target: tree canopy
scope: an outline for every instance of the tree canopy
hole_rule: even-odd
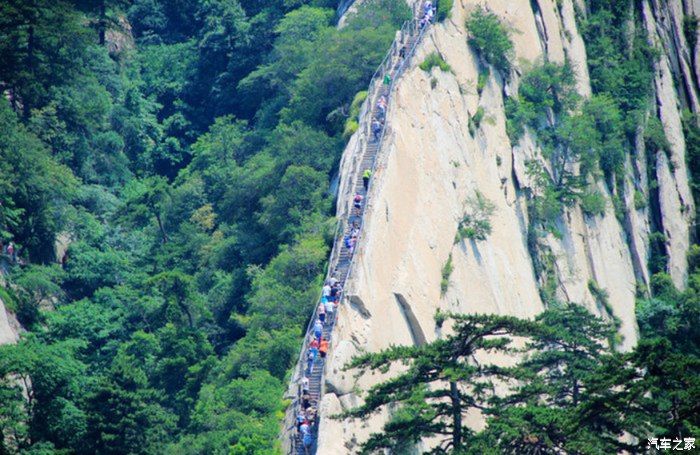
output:
[[[531,321],[496,315],[439,315],[438,325],[450,324],[449,335],[425,345],[393,347],[378,353],[364,354],[352,360],[345,368],[360,371],[395,372],[363,394],[363,404],[334,418],[363,418],[381,409],[388,409],[390,416],[382,431],[374,433],[361,446],[361,453],[374,453],[378,450],[407,451],[419,446],[428,453],[482,454],[487,453],[593,454],[644,451],[648,438],[695,434],[699,424],[697,404],[700,397],[700,363],[696,343],[681,340],[674,331],[664,331],[664,324],[675,322],[662,317],[649,324],[645,303],[640,301],[638,318],[644,328],[642,340],[632,352],[622,353],[613,350],[608,340],[616,329],[613,323],[595,317],[586,309],[575,304],[558,305],[548,309]],[[688,316],[697,323],[700,300],[695,288],[666,300],[666,305]],[[485,418],[485,427],[476,429],[465,424],[467,415],[476,412]]]
[[[324,268],[333,230],[330,183],[345,142],[342,132],[354,95],[365,87],[409,10],[401,0],[371,0],[350,16],[344,29],[336,28],[335,2],[327,0],[104,0],[8,1],[0,5],[0,206],[0,242],[13,241],[19,261],[10,269],[7,303],[30,332],[16,345],[0,348],[0,453],[212,453],[269,454],[275,451],[283,393]]]

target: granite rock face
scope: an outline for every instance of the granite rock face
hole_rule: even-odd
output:
[[[619,349],[628,350],[636,343],[635,299],[638,288],[649,287],[648,242],[652,213],[647,207],[635,207],[634,192],[649,196],[646,166],[655,162],[660,225],[666,235],[670,273],[676,285],[683,288],[687,273],[686,257],[695,210],[689,183],[681,118],[682,108],[697,110],[697,49],[689,49],[682,29],[683,17],[700,11],[698,2],[644,1],[642,16],[651,41],[663,50],[655,68],[655,110],[672,148],[649,158],[640,138],[634,158],[627,157],[625,185],[620,191],[627,215],[616,216],[611,195],[603,182],[597,185],[607,204],[603,215],[589,216],[577,205],[566,210],[556,223],[560,235],[540,239],[540,252],[528,247],[528,203],[525,189],[531,185],[524,162],[543,158],[534,138],[528,134],[514,145],[505,132],[504,94],[517,92],[519,70],[506,87],[494,70],[481,93],[477,93],[478,57],[466,44],[465,20],[471,9],[484,4],[514,30],[516,65],[519,69],[544,58],[558,62],[568,59],[576,72],[578,92],[585,97],[591,94],[585,44],[577,28],[575,11],[586,13],[584,0],[455,0],[451,18],[432,27],[419,48],[414,65],[432,52],[439,52],[453,70],[425,72],[414,66],[398,82],[387,117],[389,128],[371,190],[362,237],[335,332],[321,408],[333,415],[359,402],[362,393],[382,378],[377,375],[355,376],[341,368],[354,354],[380,350],[394,344],[414,344],[418,339],[433,340],[439,335],[433,318],[437,310],[504,314],[530,318],[545,308],[540,296],[541,281],[533,267],[533,255],[546,254],[557,283],[556,295],[561,300],[579,303],[602,317],[616,316],[621,321]],[[351,453],[386,420],[386,412],[364,422],[324,418],[320,428],[319,453]],[[454,243],[458,225],[466,210],[466,202],[478,192],[493,204],[492,232],[485,241],[464,240]],[[352,156],[359,140],[355,136],[349,144],[341,164],[341,191],[358,171]],[[446,293],[441,291],[442,268],[450,257],[453,267]],[[478,128],[470,128],[469,119],[482,108],[485,116]],[[591,287],[607,292],[607,305],[597,300]],[[340,197],[338,211],[343,214],[349,202]]]

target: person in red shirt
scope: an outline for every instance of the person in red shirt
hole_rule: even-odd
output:
[[[354,196],[353,200],[354,202],[354,206],[356,209],[360,209],[362,205],[363,196],[358,193]]]

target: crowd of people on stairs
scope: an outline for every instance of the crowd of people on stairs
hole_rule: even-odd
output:
[[[423,13],[419,23],[421,29],[424,28],[427,24],[432,22],[435,16],[436,12],[436,7],[431,0],[426,0],[423,5],[421,13]]]
[[[322,368],[330,346],[330,341],[323,333],[326,328],[328,334],[335,321],[335,315],[342,293],[342,283],[333,275],[324,284],[319,305],[316,312],[317,317],[313,325],[312,332],[307,344],[306,367],[301,381],[300,400],[301,405],[296,418],[296,425],[299,438],[307,455],[309,453],[314,442],[313,430],[317,424],[316,420],[318,403],[320,398],[320,384],[317,384],[317,389],[312,391],[310,377],[316,377],[319,382],[321,373],[314,368]]]
[[[338,264],[331,264],[335,271],[323,286],[320,300],[315,312],[315,319],[309,332],[309,336],[305,344],[305,367],[299,385],[299,406],[296,418],[296,439],[301,446],[295,446],[296,453],[310,455],[315,452],[316,434],[318,430],[318,408],[321,397],[323,366],[330,347],[332,330],[337,318],[337,310],[342,295],[344,283],[337,276]],[[371,160],[377,152],[386,120],[389,94],[393,75],[405,60],[410,42],[406,40],[398,51],[398,59],[393,66],[382,78],[382,93],[372,107],[370,129],[375,146],[370,150],[365,149],[365,153],[372,153]],[[347,268],[355,252],[360,232],[360,223],[363,213],[363,207],[373,173],[371,168],[365,168],[361,175],[363,188],[357,190],[352,199],[351,219],[340,246],[342,260]],[[432,0],[427,0],[420,6],[417,20],[421,30],[434,19],[437,7]]]

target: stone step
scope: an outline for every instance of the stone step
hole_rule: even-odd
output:
[[[325,360],[319,357],[313,364],[309,377],[309,390],[317,405],[322,389]],[[345,286],[345,279],[350,268],[353,255],[342,243],[335,263],[330,264],[330,268],[335,271],[341,285]],[[380,143],[372,141],[366,144],[361,159],[360,166],[365,169],[373,167],[380,149]],[[308,455],[316,453],[315,443],[308,454],[303,447],[301,436],[297,433],[293,439],[295,447],[294,453]],[[365,205],[360,210],[352,209],[346,220],[348,227],[355,221],[359,221],[361,226]],[[335,312],[332,317],[329,316],[327,322],[322,331],[322,336],[327,339],[332,339],[332,335],[335,324]],[[353,190],[361,194],[365,194],[363,179],[359,175],[354,183]],[[407,38],[404,45],[410,51],[418,40],[418,31]],[[401,61],[398,57],[392,61],[393,66],[389,72],[393,77],[397,72]],[[388,103],[392,103],[388,87],[382,85],[379,89],[379,93],[386,95]],[[318,431],[318,424],[316,421],[311,430],[315,441]],[[369,115],[371,119],[378,118],[378,109],[374,108]],[[343,231],[342,236],[347,235],[351,230],[350,226]]]

